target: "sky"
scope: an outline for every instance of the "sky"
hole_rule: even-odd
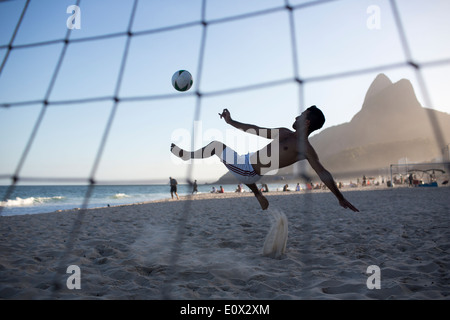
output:
[[[450,18],[450,0],[396,0],[412,60],[422,66],[420,73],[425,81],[429,99],[423,94],[415,70],[405,64],[407,60],[389,0],[286,1],[294,8],[292,16],[295,35],[291,36],[291,19],[284,0],[207,0],[205,11],[206,30],[202,22],[202,0],[139,0],[131,27],[132,32],[122,78],[118,81],[134,0],[80,0],[78,16],[70,8],[77,0],[31,0],[19,28],[14,33],[26,1],[12,0],[0,2],[0,96],[0,184],[10,185],[12,175],[18,174],[21,184],[48,183],[47,179],[94,179],[100,183],[167,183],[170,175],[182,182],[188,177],[201,183],[214,181],[228,171],[216,157],[185,163],[169,153],[172,141],[185,149],[199,148],[214,140],[220,140],[241,153],[254,152],[270,141],[236,131],[217,116],[226,107],[234,120],[266,127],[291,127],[295,117],[310,105],[317,105],[325,113],[326,121],[323,129],[347,122],[361,109],[365,94],[378,73],[384,73],[394,82],[404,78],[411,81],[422,106],[450,113],[450,64],[433,62],[450,60]],[[188,92],[177,92],[171,85],[172,74],[179,69],[190,70],[195,83]],[[70,39],[53,85],[51,80],[65,46],[63,40],[68,33]],[[377,69],[349,76],[345,72]],[[115,109],[113,99],[117,89],[119,101]],[[31,140],[32,145],[24,158],[24,149]],[[49,105],[44,108],[43,100],[48,96]],[[251,88],[269,82],[271,86]],[[35,127],[40,115],[43,116],[39,126]],[[301,87],[294,78],[304,80]],[[264,12],[259,15],[246,15],[255,12]],[[202,35],[206,40],[202,51]],[[98,167],[93,165],[99,155]],[[34,139],[29,140],[35,128]]]

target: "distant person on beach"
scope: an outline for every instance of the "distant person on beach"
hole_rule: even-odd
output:
[[[311,106],[296,118],[292,126],[295,131],[285,128],[276,128],[272,129],[259,127],[255,125],[243,123],[233,120],[229,111],[225,108],[219,116],[224,119],[226,123],[240,130],[272,140],[268,145],[254,153],[244,155],[240,155],[220,141],[213,141],[201,149],[194,151],[186,151],[171,143],[171,152],[178,157],[186,161],[192,159],[206,159],[216,154],[233,175],[241,182],[247,185],[254,194],[263,210],[267,209],[270,204],[257,187],[256,183],[263,175],[275,170],[291,165],[301,160],[307,160],[320,178],[336,197],[343,208],[348,208],[356,212],[360,211],[346,200],[337,187],[331,174],[322,166],[317,155],[308,138],[311,133],[323,126],[325,118],[321,110],[315,106]]]
[[[260,188],[261,192],[269,192],[268,185],[264,183],[264,184],[261,185],[261,190]]]
[[[174,198],[173,194],[174,196],[174,193],[179,201],[179,197],[177,193],[177,180],[171,177],[169,177],[170,181],[170,191],[172,199]]]
[[[192,194],[199,192],[198,191],[197,180],[195,180],[193,184],[193,189]]]

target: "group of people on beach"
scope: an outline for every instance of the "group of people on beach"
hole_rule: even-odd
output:
[[[216,189],[213,185],[211,192],[209,193],[225,193],[225,191],[222,185],[221,187],[220,185],[219,189]]]
[[[306,191],[307,190],[316,190],[325,189],[327,188],[325,184],[322,183],[318,184],[320,183],[313,184],[311,181],[309,184],[309,182],[305,184]],[[297,183],[295,190],[296,192],[301,191],[305,190],[304,189],[300,184],[301,183]],[[284,193],[285,192],[288,191],[292,191],[289,187],[288,183],[287,185],[286,183],[283,188]],[[340,181],[337,185],[337,186],[339,190],[342,186],[342,184]]]

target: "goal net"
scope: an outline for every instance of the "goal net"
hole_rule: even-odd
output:
[[[0,200],[7,201],[19,184],[84,184],[88,186],[77,221],[68,237],[65,257],[70,254],[83,223],[83,217],[96,185],[104,183],[127,184],[151,184],[174,173],[167,171],[170,141],[174,128],[185,128],[187,123],[192,124],[191,138],[195,141],[195,126],[204,118],[213,126],[224,125],[217,115],[217,108],[233,106],[236,113],[252,110],[252,117],[263,126],[291,126],[294,118],[309,106],[326,97],[335,102],[325,110],[338,123],[346,121],[357,109],[342,111],[350,104],[359,109],[363,93],[355,98],[354,83],[371,81],[379,72],[391,72],[413,80],[426,107],[433,108],[432,96],[435,91],[429,89],[430,76],[440,68],[450,68],[450,52],[444,48],[433,50],[430,43],[410,42],[431,39],[428,35],[416,36],[418,22],[428,15],[425,11],[419,20],[408,14],[413,5],[411,1],[285,0],[260,1],[176,0],[152,1],[17,0],[0,2],[0,134],[0,183],[7,187]],[[391,165],[392,180],[404,178],[412,173],[416,180],[427,182],[430,175],[441,184],[448,172],[443,164]],[[194,77],[194,86],[182,96],[171,88],[171,76],[178,69],[191,70]],[[195,181],[197,172],[194,164],[175,168],[188,181]],[[447,143],[434,119],[429,118],[435,129],[435,141],[442,149]],[[176,239],[181,243],[189,209],[187,201]],[[218,133],[205,125],[201,138],[208,139]],[[448,91],[448,81],[441,81],[442,91]],[[217,172],[217,167],[201,169],[213,174]],[[387,53],[395,50],[397,54],[386,60]],[[437,41],[441,46],[448,42],[445,37]],[[178,257],[175,252],[171,261],[175,265]],[[423,48],[435,55],[426,57]]]

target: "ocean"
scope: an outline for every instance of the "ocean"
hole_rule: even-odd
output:
[[[0,186],[0,215],[4,216],[30,214],[46,213],[61,210],[67,210],[83,207],[85,197],[89,187],[85,185],[59,185],[23,186],[19,185],[14,188],[14,192],[5,199],[9,186]],[[171,198],[169,185],[95,185],[86,208],[102,207],[138,203]],[[187,185],[178,185],[178,195],[181,196],[191,194],[192,190],[191,186]],[[213,185],[199,185],[198,188],[199,193],[209,193],[212,189]],[[238,184],[231,185],[223,185],[225,192],[234,192]],[[283,186],[268,185],[274,190]],[[250,191],[245,186],[244,186],[245,191]]]
[[[59,210],[65,210],[83,207],[85,197],[89,189],[89,186],[83,185],[44,185],[42,186],[16,186],[12,194],[5,200],[5,196],[7,192],[8,186],[0,186],[0,197],[1,215],[5,216],[12,215],[31,214],[51,212]],[[95,185],[86,208],[102,207],[136,203],[170,198],[170,185]],[[178,195],[186,195],[192,192],[192,188],[188,185],[178,185]],[[203,185],[198,188],[200,192],[209,192],[212,187]]]

